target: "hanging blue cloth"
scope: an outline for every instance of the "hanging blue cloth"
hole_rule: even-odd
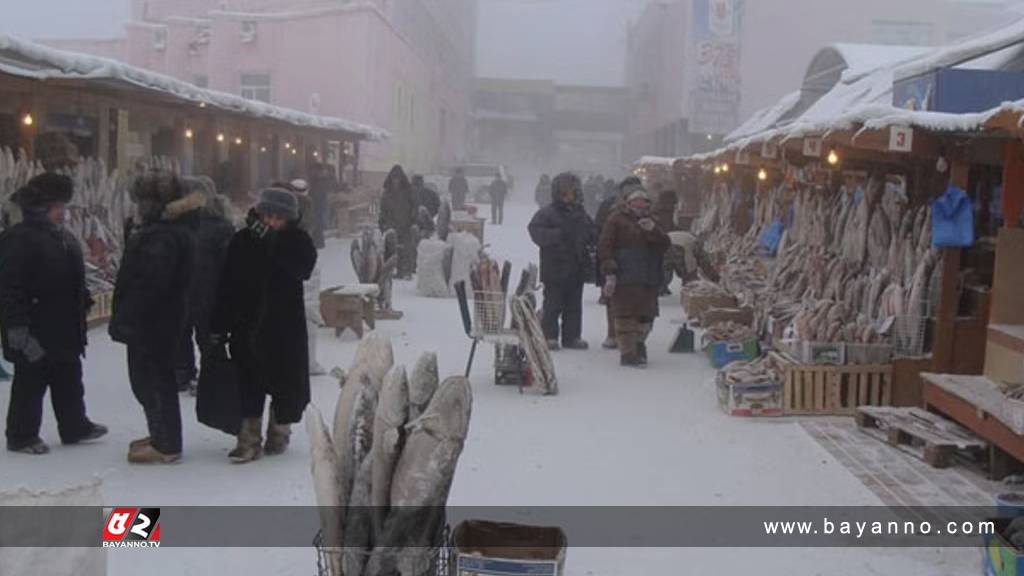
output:
[[[974,213],[971,200],[963,190],[951,184],[944,194],[932,202],[932,241],[934,246],[939,248],[956,247],[970,247],[974,241]]]
[[[783,235],[785,227],[781,219],[776,219],[762,232],[758,240],[761,248],[769,255],[774,255],[777,251]]]

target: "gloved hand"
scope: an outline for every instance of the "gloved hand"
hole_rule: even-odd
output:
[[[656,224],[653,219],[647,217],[639,220],[638,223],[641,229],[647,232],[650,232],[654,230],[656,226]]]
[[[617,280],[616,276],[612,275],[613,276],[605,276],[605,283],[602,292],[602,296],[607,299],[613,298],[615,293],[617,284]]]
[[[21,352],[30,363],[35,363],[42,359],[45,355],[45,351],[36,338],[31,335],[27,327],[14,327],[7,330],[7,334],[8,344],[11,349]]]

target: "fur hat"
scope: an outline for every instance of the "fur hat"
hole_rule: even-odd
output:
[[[36,176],[14,194],[11,199],[24,211],[44,211],[54,204],[67,204],[72,199],[74,191],[73,181],[68,176],[47,172]]]
[[[131,197],[138,207],[139,213],[144,221],[154,221],[163,217],[165,209],[171,203],[182,198],[185,194],[185,187],[179,178],[169,172],[161,170],[151,170],[136,179],[131,191]]]
[[[627,192],[626,199],[627,202],[631,202],[635,200],[643,200],[650,203],[650,196],[646,190],[642,187],[638,187],[631,190]]]
[[[266,188],[260,192],[260,197],[255,207],[256,212],[260,214],[274,214],[282,216],[293,221],[299,219],[299,210],[297,197],[291,192],[282,188]]]

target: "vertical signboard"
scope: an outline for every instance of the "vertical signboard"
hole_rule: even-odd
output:
[[[743,0],[693,0],[690,64],[693,71],[690,95],[690,132],[722,135],[728,133],[738,125],[740,94],[740,46]]]

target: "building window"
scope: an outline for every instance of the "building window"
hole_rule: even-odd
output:
[[[874,43],[889,45],[926,46],[932,45],[932,24],[924,22],[881,20],[873,20],[872,25],[872,39]]]
[[[268,74],[241,74],[241,96],[246,99],[259,101],[269,103],[271,102],[271,76]]]

